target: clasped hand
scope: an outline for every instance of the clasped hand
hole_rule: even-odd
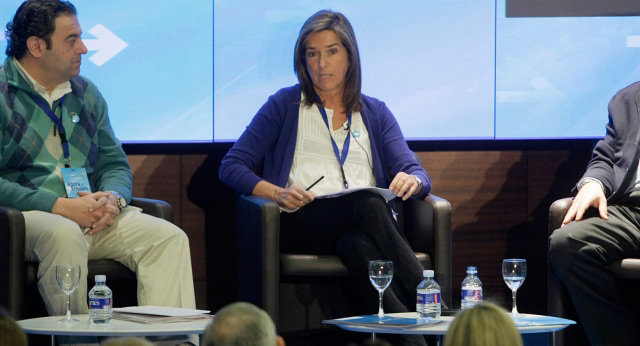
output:
[[[67,198],[59,198],[54,205],[52,212],[65,217],[77,223],[80,227],[89,228],[88,234],[95,234],[113,225],[115,216],[120,213],[115,196],[110,193],[101,191],[93,193],[83,192],[79,192],[79,197],[71,199]]]

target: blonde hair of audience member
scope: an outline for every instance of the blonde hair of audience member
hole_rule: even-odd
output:
[[[269,315],[266,312],[252,304],[244,302],[238,302],[225,306],[217,312],[213,320],[206,328],[203,341],[203,346],[285,346],[284,339],[276,334],[275,326]]]
[[[522,338],[514,323],[511,318],[504,309],[492,303],[487,302],[477,305],[473,308],[461,311],[454,319],[445,337],[444,346],[523,346]]]
[[[102,346],[153,346],[153,343],[143,338],[129,337],[125,337],[121,338],[112,338],[106,341]]]
[[[3,311],[0,311],[0,345],[25,346],[27,345],[27,339],[26,335],[19,325],[15,321],[9,314]]]

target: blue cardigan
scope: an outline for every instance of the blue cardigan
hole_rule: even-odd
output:
[[[219,170],[220,180],[242,194],[252,194],[254,188],[262,179],[282,187],[286,185],[292,164],[296,143],[301,92],[299,85],[281,89],[266,101],[244,132],[222,160]],[[374,175],[378,187],[388,188],[393,177],[400,172],[418,176],[423,182],[422,190],[416,197],[424,198],[431,189],[431,180],[409,149],[396,120],[384,103],[374,98],[362,95],[361,99],[363,106],[361,115],[370,137]],[[264,159],[262,178],[255,174],[254,169]]]

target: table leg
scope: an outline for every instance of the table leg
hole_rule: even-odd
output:
[[[55,336],[53,335],[51,335],[51,341],[50,345],[53,346],[55,346]]]
[[[372,333],[371,336],[372,336],[371,338],[372,342],[375,342],[376,338],[376,333]]]

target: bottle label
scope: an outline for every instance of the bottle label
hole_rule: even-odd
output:
[[[107,309],[111,308],[112,304],[112,298],[89,298],[89,309]]]
[[[482,301],[482,291],[478,289],[473,290],[469,290],[463,289],[462,292],[462,300],[473,301]]]
[[[417,304],[429,304],[440,303],[440,293],[418,293],[417,296]]]

